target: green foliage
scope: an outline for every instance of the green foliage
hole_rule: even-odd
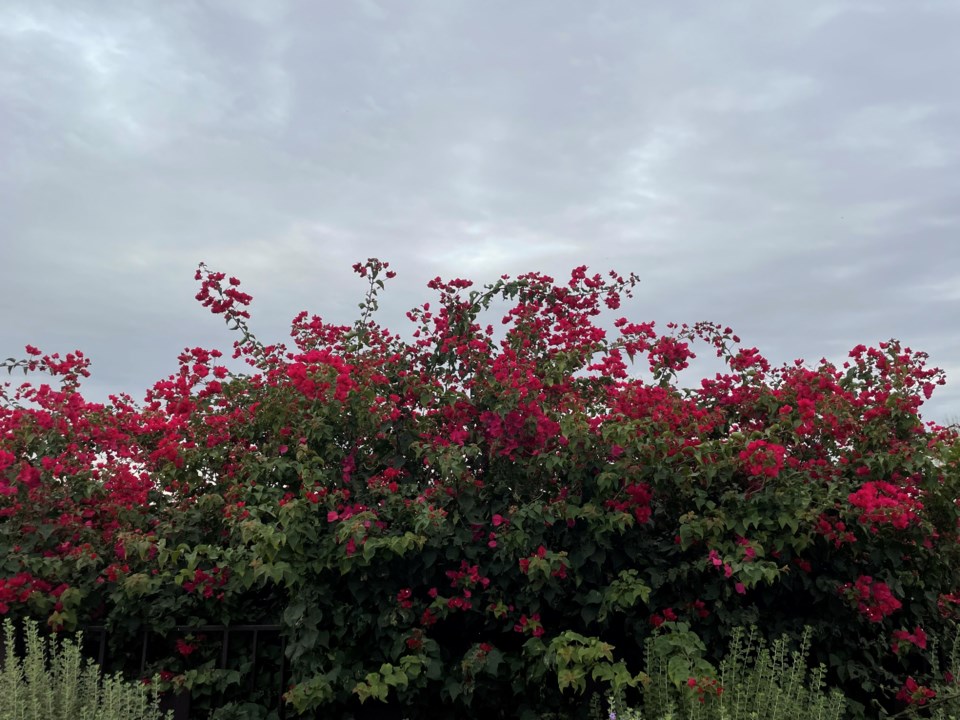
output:
[[[91,660],[84,662],[78,645],[68,640],[45,640],[40,638],[36,623],[28,620],[24,625],[26,653],[22,660],[15,651],[17,635],[13,622],[7,618],[3,624],[5,651],[0,672],[0,720],[162,720],[171,716],[160,712],[153,692],[147,687],[126,682],[119,674],[101,677],[99,669]]]

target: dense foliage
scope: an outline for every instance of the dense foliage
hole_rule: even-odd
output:
[[[198,300],[239,332],[233,355],[250,366],[237,373],[216,349],[186,348],[177,374],[155,384],[141,405],[124,396],[102,405],[84,401],[79,389],[88,364],[81,352],[59,357],[28,347],[29,358],[5,366],[54,375],[60,384],[7,384],[0,402],[0,613],[41,617],[54,629],[106,623],[116,652],[123,653],[144,626],[266,622],[283,623],[291,709],[343,714],[383,702],[411,717],[501,717],[585,708],[584,692],[609,688],[628,693],[644,684],[644,642],[652,636],[665,657],[669,679],[695,693],[713,685],[715,660],[737,626],[759,625],[771,637],[799,638],[811,627],[811,657],[828,667],[828,681],[862,703],[879,697],[887,709],[928,701],[935,636],[946,635],[960,607],[957,432],[920,421],[919,408],[945,378],[919,354],[895,341],[853,348],[846,363],[774,367],[726,328],[708,323],[656,328],[614,316],[637,278],[591,275],[577,267],[566,284],[534,273],[475,289],[467,280],[431,281],[438,298],[407,313],[414,327],[406,340],[373,320],[388,267],[374,259],[354,268],[370,285],[356,324],[342,327],[303,313],[293,321],[291,345],[265,345],[252,334],[240,282],[200,265]],[[198,697],[242,680],[242,667],[218,671],[214,644],[190,635],[173,640],[148,669]],[[715,352],[727,369],[690,390],[679,387],[677,376],[694,356],[695,342]],[[268,682],[252,687],[244,711],[255,717],[270,691]],[[645,379],[629,373],[637,359],[650,369]]]

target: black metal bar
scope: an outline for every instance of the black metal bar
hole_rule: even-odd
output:
[[[284,689],[286,685],[286,672],[287,668],[286,661],[286,639],[281,634],[281,660],[280,683],[280,690],[278,700],[279,716],[280,720],[285,720],[285,714]]]
[[[286,641],[280,624],[244,624],[240,625],[177,625],[170,629],[169,634],[217,633],[222,635],[222,644],[220,658],[220,669],[227,669],[230,649],[229,635],[236,632],[248,632],[253,634],[251,650],[252,656],[248,685],[251,689],[256,686],[256,681],[260,647],[259,636],[262,632],[278,633],[280,640],[280,650],[281,664],[279,675],[279,691],[277,697],[277,709],[280,720],[286,720],[286,708],[283,698],[289,675],[286,654]],[[174,720],[189,720],[190,693],[181,691],[167,700],[167,709],[174,710]],[[99,632],[98,663],[103,669],[106,658],[108,629],[106,625],[89,625],[82,628],[85,632]],[[143,632],[140,663],[140,676],[145,673],[149,656],[151,627],[144,627]],[[163,635],[168,633],[157,633]]]
[[[232,632],[235,631],[247,632],[258,631],[278,631],[282,629],[281,624],[252,624],[224,625],[178,625],[171,628],[172,632],[214,632],[221,631],[226,628]],[[84,625],[81,629],[86,631],[97,632],[107,629],[105,625]]]
[[[104,666],[106,646],[106,628],[100,631],[100,641],[99,645],[98,658],[97,662],[102,671]]]
[[[145,671],[147,655],[148,643],[148,636],[149,632],[146,627],[143,632],[143,640],[141,657],[140,674],[142,677]]]
[[[225,670],[227,667],[227,661],[229,642],[229,628],[225,627],[222,631],[222,644],[220,668]]]
[[[231,632],[274,631],[278,631],[282,629],[281,625],[277,624],[244,624],[240,625],[182,625],[174,626],[173,632],[220,632],[226,629]]]
[[[252,689],[255,683],[257,667],[257,661],[258,641],[259,631],[254,629],[252,638],[251,661],[251,666],[248,681],[248,688]]]

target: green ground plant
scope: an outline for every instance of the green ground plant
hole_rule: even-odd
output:
[[[643,690],[641,709],[632,708],[624,702],[622,694],[610,695],[608,717],[612,720],[816,720],[839,720],[847,714],[844,695],[836,690],[827,691],[824,679],[827,669],[822,665],[809,669],[810,629],[804,631],[799,648],[791,652],[788,637],[781,637],[768,648],[756,627],[747,632],[739,628],[734,630],[727,654],[719,664],[719,673],[699,677],[691,676],[686,683],[678,685],[670,678],[669,666],[672,656],[664,654],[653,637],[647,643],[647,665],[649,678]]]
[[[165,720],[171,716],[160,712],[156,694],[142,684],[130,683],[118,675],[101,676],[98,666],[82,657],[78,644],[68,639],[41,639],[36,622],[26,620],[23,629],[25,654],[22,659],[16,651],[17,632],[13,622],[8,619],[3,622],[4,653],[0,677],[0,720]]]
[[[826,668],[821,664],[811,669],[809,656],[811,629],[804,631],[798,648],[791,651],[789,639],[784,635],[767,647],[760,630],[736,628],[733,632],[728,651],[719,664],[719,670],[698,678],[691,676],[686,683],[679,684],[670,679],[669,664],[674,657],[653,636],[645,643],[648,674],[639,706],[630,706],[623,691],[607,694],[607,712],[601,713],[598,702],[593,703],[592,717],[596,720],[794,720],[833,720],[862,715],[863,709],[835,688],[828,688],[825,682]],[[959,627],[952,637],[946,665],[933,667],[932,677],[940,678],[924,688],[911,679],[900,691],[901,700],[908,703],[907,707],[892,715],[885,713],[878,702],[873,707],[885,720],[958,720],[960,716],[960,694],[955,679],[960,673],[960,631]],[[935,637],[930,644],[939,645]]]

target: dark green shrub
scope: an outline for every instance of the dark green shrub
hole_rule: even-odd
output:
[[[506,717],[585,713],[586,692],[634,690],[644,678],[644,644],[658,626],[669,680],[677,686],[710,672],[737,626],[758,625],[770,636],[799,640],[810,626],[810,659],[827,667],[827,679],[869,714],[874,697],[893,711],[908,676],[922,688],[933,682],[934,649],[924,639],[947,632],[960,600],[956,432],[923,425],[918,410],[943,376],[896,341],[852,350],[848,364],[774,368],[727,329],[705,323],[657,334],[651,324],[614,319],[612,334],[598,324],[603,308],[616,309],[635,279],[590,277],[579,267],[565,285],[534,273],[472,291],[467,281],[431,282],[440,302],[411,311],[418,335],[408,342],[371,322],[386,265],[373,261],[356,269],[371,283],[360,321],[347,328],[302,315],[293,322],[294,348],[262,345],[247,329],[246,296],[222,275],[201,269],[199,299],[240,331],[236,352],[251,363],[250,375],[231,374],[213,350],[187,349],[177,375],[156,384],[142,407],[121,399],[106,408],[87,403],[75,392],[83,362],[36,356],[20,364],[64,376],[61,391],[22,386],[0,410],[0,604],[15,614],[35,614],[64,627],[105,618],[118,653],[146,626],[277,621],[284,623],[292,709],[346,716],[382,705],[399,717]],[[243,669],[215,670],[216,649],[198,640],[189,652],[171,644],[150,666],[166,684],[188,687],[213,709],[219,689],[242,685]],[[726,363],[727,371],[685,390],[676,379],[691,358],[691,342],[701,341]],[[261,671],[252,700],[265,703],[278,678]],[[651,381],[628,375],[633,358],[646,358]],[[503,337],[484,322],[505,301]]]

